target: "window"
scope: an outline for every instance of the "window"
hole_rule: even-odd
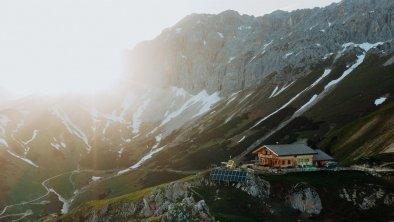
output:
[[[288,164],[291,164],[291,162],[292,161],[288,160]]]
[[[285,163],[285,160],[282,160],[282,165],[286,164]]]

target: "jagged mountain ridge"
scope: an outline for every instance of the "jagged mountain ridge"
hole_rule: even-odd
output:
[[[394,19],[392,15],[394,3],[388,0],[380,1],[369,0],[357,1],[346,0],[323,8],[305,9],[290,12],[278,11],[259,17],[240,15],[234,11],[226,11],[217,15],[193,14],[185,18],[172,27],[165,30],[154,40],[144,42],[137,46],[130,54],[131,61],[130,75],[141,81],[167,85],[174,85],[195,93],[205,89],[212,93],[218,91],[225,95],[242,90],[266,80],[267,75],[275,73],[275,78],[270,81],[277,83],[285,84],[308,74],[313,68],[317,64],[341,50],[343,44],[350,42],[361,43],[367,42],[372,43],[390,41],[394,35]]]

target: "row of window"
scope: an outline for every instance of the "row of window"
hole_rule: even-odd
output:
[[[291,160],[274,160],[274,164],[276,165],[281,163],[283,165],[287,164],[286,163],[286,161],[289,166],[291,164]]]
[[[276,165],[282,163],[280,164],[285,165],[287,163],[289,165],[291,164],[291,160],[273,160],[273,163]],[[310,159],[299,159],[299,162],[302,164],[311,162],[308,160]],[[268,163],[270,161],[266,159],[262,159],[262,160],[264,163]]]

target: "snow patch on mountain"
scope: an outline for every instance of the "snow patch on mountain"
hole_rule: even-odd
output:
[[[253,94],[252,92],[248,94],[243,98],[242,97],[241,101],[239,101],[239,105],[240,104]]]
[[[180,88],[172,86],[171,88],[170,86],[171,91],[176,95],[174,96],[186,97],[187,94],[188,96],[188,93],[182,88]]]
[[[40,167],[37,165],[32,161],[26,158],[24,158],[14,153],[9,150],[7,150],[8,153],[13,156],[29,164],[30,165],[34,166],[35,167]]]
[[[276,86],[269,97],[270,98],[271,98],[275,95],[279,88],[280,87]]]
[[[352,46],[357,46],[363,49],[364,51],[364,53],[360,55],[357,56],[357,59],[355,63],[346,70],[343,73],[338,79],[333,80],[326,85],[325,88],[326,89],[330,88],[337,84],[341,81],[347,76],[355,69],[360,65],[362,64],[365,58],[366,53],[371,49],[383,44],[383,42],[378,42],[373,44],[369,43],[355,44],[351,42],[350,43],[346,43],[342,45],[343,49],[342,53],[343,52],[349,47]]]
[[[117,175],[120,175],[130,171],[134,169],[138,168],[146,161],[151,158],[152,158],[153,155],[159,152],[165,148],[167,146],[165,145],[159,148],[157,148],[159,145],[162,139],[162,134],[159,134],[159,135],[155,137],[156,143],[151,149],[148,154],[144,155],[139,161],[130,167],[126,169],[122,170],[117,173]]]
[[[286,53],[283,57],[283,59],[285,59],[294,54],[294,52],[290,52]]]
[[[124,147],[122,147],[118,152],[118,159],[121,158],[124,150]]]
[[[278,91],[277,87],[278,89],[278,85],[271,94],[269,98],[275,97],[276,96],[280,94],[293,84],[295,81],[291,82],[290,84],[286,84],[283,86],[282,87],[279,91]]]
[[[106,131],[110,124],[111,123],[107,120],[106,124],[103,129],[102,132],[103,135],[107,134],[106,133]]]
[[[53,143],[51,143],[49,144],[57,150],[60,150],[61,149],[61,145],[59,144]]]
[[[212,107],[215,104],[222,99],[219,96],[219,92],[216,92],[211,95],[210,95],[204,90],[201,96],[202,97],[200,101],[202,104],[202,106],[198,112],[191,118],[194,118],[203,114],[209,111]]]
[[[121,136],[122,141],[126,143],[130,143],[132,140],[130,138],[126,139],[122,137]]]
[[[329,57],[333,55],[335,53],[328,53],[327,55],[326,53],[322,59],[325,60]]]
[[[332,87],[337,84],[341,81],[360,65],[362,64],[365,58],[366,53],[371,49],[378,46],[379,45],[384,44],[381,42],[380,42],[372,44],[368,43],[357,44],[351,43],[347,43],[343,45],[344,50],[350,46],[357,46],[363,49],[364,53],[360,55],[357,56],[357,59],[355,63],[346,70],[343,73],[340,77],[336,79],[331,81],[325,86],[323,91],[321,94],[317,95],[315,94],[311,99],[295,112],[295,115],[299,114],[304,111],[315,103],[319,98],[320,97],[324,96],[327,92]],[[311,88],[318,84],[322,79],[331,73],[331,69],[326,69],[321,77],[319,78],[310,86]]]
[[[237,143],[239,143],[243,141],[246,137],[247,136],[243,136]]]
[[[71,202],[67,200],[54,190],[55,189],[50,188],[49,191],[53,193],[57,196],[59,201],[63,203],[61,211],[62,214],[66,214],[69,210],[71,203]]]
[[[378,106],[382,104],[386,101],[387,97],[380,97],[374,101],[375,106]]]
[[[54,136],[53,139],[54,142],[51,142],[50,145],[55,148],[55,149],[60,150],[63,148],[66,148],[66,144],[63,142],[58,142],[58,141]]]
[[[306,108],[314,102],[318,96],[318,94],[317,96],[316,94],[312,96],[310,100],[297,110],[295,113],[298,113]]]
[[[227,63],[229,64],[237,57],[230,57]]]
[[[232,102],[237,98],[237,95],[240,91],[233,93],[229,96],[225,105],[228,105]]]
[[[162,134],[158,134],[160,135],[155,136],[156,143],[152,148],[152,150],[157,148],[159,145],[162,139]]]
[[[3,146],[8,147],[9,146],[5,139],[1,138],[0,139],[0,146]]]
[[[31,142],[37,137],[39,130],[35,129],[33,132],[33,134],[31,138],[32,139],[27,140],[29,141],[23,142],[25,146],[26,145],[27,145]]]
[[[162,126],[169,122],[180,115],[184,112],[191,107],[195,105],[199,106],[199,109],[196,114],[191,117],[194,118],[205,113],[209,111],[211,107],[221,99],[218,92],[214,93],[210,95],[204,90],[199,93],[198,94],[193,96],[186,101],[180,108],[168,114],[162,122],[160,126]]]
[[[92,175],[91,180],[95,182],[100,180],[104,177],[93,176]]]
[[[241,31],[244,30],[249,30],[253,28],[250,26],[249,26],[242,25],[237,28],[237,29]]]
[[[130,167],[124,170],[119,171],[117,174],[118,175],[120,175],[130,171],[139,167],[146,161],[151,158],[152,158],[153,155],[163,150],[166,146],[167,145],[163,146],[154,150],[152,150],[147,154],[144,156],[136,163]]]
[[[311,86],[312,87],[316,86],[319,82],[331,73],[331,69],[325,69],[323,75],[318,78]]]
[[[127,124],[122,115],[117,115],[115,110],[113,111],[109,114],[104,114],[103,116],[104,118],[113,122],[117,122],[123,124]]]
[[[150,99],[146,99],[143,103],[137,110],[133,115],[132,130],[133,128],[132,132],[135,134],[138,134],[139,132],[140,126],[142,122],[141,118],[142,114],[147,107],[151,100]]]
[[[394,64],[394,56],[390,57],[383,65],[384,66],[389,66],[393,64]]]
[[[276,110],[263,118],[260,120],[249,129],[251,129],[255,127],[270,117],[274,115],[280,111],[281,110],[285,108],[301,95],[303,92],[307,90],[308,89],[305,89],[293,97],[286,103]]]
[[[331,69],[325,69],[325,70],[322,75],[317,79],[309,86],[293,97],[287,102],[279,108],[273,112],[266,116],[260,120],[249,129],[251,129],[255,127],[265,120],[279,112],[281,110],[285,108],[295,100],[302,94],[306,91],[310,90],[312,88],[318,84],[322,79],[331,73]],[[303,109],[315,100],[318,97],[314,97],[312,101],[309,101],[310,103],[304,105]],[[295,82],[293,80],[293,82],[289,84],[289,86]]]
[[[384,44],[384,42],[379,42],[373,43],[365,42],[360,44],[352,43],[354,42],[343,43],[342,48],[343,48],[341,52],[343,52],[347,50],[348,48],[353,47],[358,47],[364,50],[366,54],[369,50],[378,46]]]
[[[63,110],[59,107],[55,106],[51,108],[52,113],[61,119],[62,123],[66,126],[67,130],[72,134],[78,137],[84,142],[87,147],[87,151],[90,152],[92,147],[91,146],[89,143],[88,138],[84,132],[74,123],[71,120],[64,110]]]

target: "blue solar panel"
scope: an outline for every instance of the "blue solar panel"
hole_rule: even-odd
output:
[[[210,180],[217,181],[236,182],[242,182],[246,181],[247,176],[247,172],[241,171],[229,170],[219,169],[215,169],[211,171],[210,176]]]

